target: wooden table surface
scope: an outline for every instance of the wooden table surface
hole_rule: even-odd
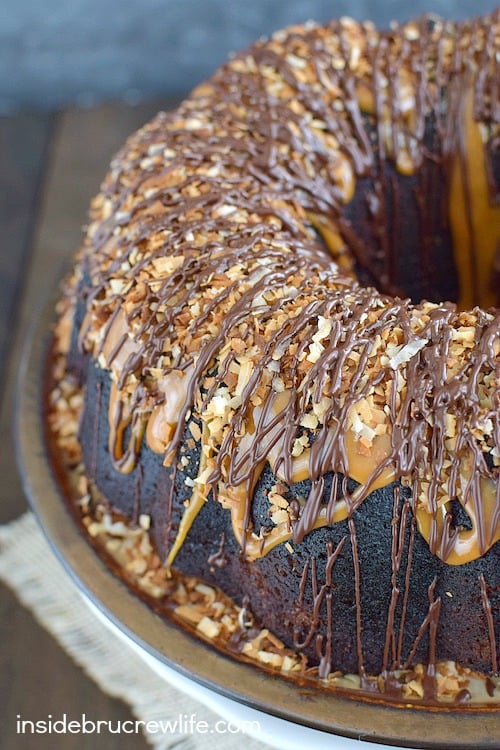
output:
[[[0,424],[0,524],[15,518],[24,512],[26,504],[17,470],[12,436],[14,395],[17,363],[26,328],[63,273],[80,242],[89,200],[97,190],[111,157],[127,136],[160,109],[173,107],[172,101],[157,101],[135,106],[117,104],[84,110],[73,109],[55,114],[29,114],[0,118],[0,387],[1,401]],[[5,750],[80,750],[91,747],[95,750],[135,750],[148,747],[141,735],[84,735],[45,736],[41,735],[16,735],[16,715],[29,720],[44,719],[50,713],[56,718],[64,714],[78,719],[84,712],[90,719],[124,720],[131,717],[127,706],[101,692],[18,602],[13,594],[0,583],[0,749]]]

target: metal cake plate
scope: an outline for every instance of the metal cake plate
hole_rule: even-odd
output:
[[[482,750],[498,748],[500,739],[500,710],[438,710],[394,706],[342,697],[293,683],[222,654],[156,614],[114,575],[86,540],[71,514],[49,461],[45,435],[43,400],[44,396],[44,373],[54,317],[54,305],[50,304],[37,318],[28,337],[20,368],[16,409],[16,441],[24,488],[33,509],[54,551],[78,586],[96,607],[124,634],[148,654],[184,676],[219,694],[257,710],[290,722],[290,734],[297,724],[334,735],[409,748],[432,748],[460,750]]]

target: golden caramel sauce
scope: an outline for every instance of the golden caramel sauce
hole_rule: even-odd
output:
[[[204,473],[208,470],[208,464],[206,452],[201,449],[200,456],[200,461],[197,479],[194,482],[193,492],[186,508],[182,516],[174,542],[167,557],[166,564],[167,569],[171,567],[187,536],[196,518],[204,504],[208,500],[209,489],[205,481],[201,482],[200,479]],[[202,435],[202,446],[207,439],[207,434]]]
[[[175,429],[180,408],[186,397],[190,380],[190,372],[180,373],[175,372],[159,379],[159,388],[164,394],[166,401],[153,409],[147,421],[140,419],[133,425],[128,446],[124,446],[124,433],[132,419],[127,402],[112,381],[109,404],[109,451],[116,468],[122,473],[131,473],[144,435],[151,450],[161,455],[167,453]],[[222,506],[230,511],[233,531],[237,541],[245,550],[245,557],[250,560],[263,556],[277,545],[292,540],[293,533],[290,521],[279,523],[261,538],[245,527],[245,509],[267,461],[279,480],[293,484],[309,478],[311,450],[307,447],[297,456],[291,456],[291,474],[287,474],[281,458],[283,454],[282,422],[278,419],[275,425],[266,432],[260,446],[260,451],[265,457],[254,470],[252,487],[249,479],[234,486],[221,481],[218,487],[218,499]],[[484,539],[484,529],[493,528],[494,515],[497,511],[497,489],[494,482],[483,478],[481,482],[482,509],[480,529],[475,508],[468,504],[466,510],[472,522],[472,529],[454,530],[452,540],[447,523],[448,503],[443,503],[434,515],[426,506],[417,507],[416,516],[418,529],[436,555],[452,565],[460,565],[484,554],[500,537],[500,529],[497,524],[494,538]],[[354,493],[354,500],[360,491],[364,498],[374,490],[388,485],[398,478],[393,463],[387,463],[392,451],[390,434],[374,435],[369,452],[352,429],[347,429],[343,438],[349,476],[361,485]],[[167,565],[171,567],[212,487],[207,483],[209,434],[204,424],[201,439],[200,463],[191,498],[182,516],[176,538],[168,556]],[[346,501],[338,499],[331,517],[327,518],[326,506],[322,508],[314,523],[314,529],[347,519],[349,511]],[[272,394],[268,417],[269,422],[283,413],[292,395],[287,391]],[[250,450],[254,432],[251,430],[239,439],[236,449],[237,458],[247,455],[251,464]],[[250,424],[254,426],[262,419],[264,406],[254,407]],[[108,354],[113,348],[110,340],[102,350]],[[121,323],[117,322],[113,332],[113,338],[121,329]],[[335,471],[340,467],[331,466],[330,470]],[[117,354],[112,367],[119,361]]]
[[[360,483],[367,492],[373,491],[389,484],[397,478],[393,465],[385,466],[392,452],[391,438],[389,434],[377,435],[373,438],[372,444],[368,453],[364,450],[360,441],[352,430],[347,430],[344,439],[345,450],[347,459],[349,477]]]
[[[143,439],[146,422],[146,416],[138,413],[132,414],[126,399],[118,388],[115,382],[112,382],[109,399],[109,409],[108,413],[109,425],[108,450],[115,469],[121,473],[128,474],[134,469],[138,452]],[[128,444],[125,448],[124,432],[131,423],[132,425]]]
[[[470,85],[461,97],[456,128],[463,133],[463,142],[456,148],[451,160],[449,199],[449,217],[460,288],[458,303],[459,309],[469,309],[477,305],[485,309],[500,305],[500,290],[495,282],[495,261],[500,251],[500,205],[494,203],[490,195],[485,148],[480,125],[474,118],[474,89]],[[356,89],[361,111],[374,115],[377,108],[372,88],[361,82]],[[410,154],[403,146],[400,153],[391,155],[396,161],[396,168],[400,174],[411,175],[415,171]],[[408,122],[410,131],[415,102],[407,83],[403,88],[403,94],[399,106]],[[390,124],[390,111],[379,103],[383,114],[386,109],[387,132],[385,142],[386,151],[391,154]],[[326,231],[322,235],[327,245],[332,240]],[[336,242],[334,238],[331,250],[335,252]]]
[[[430,513],[426,507],[417,507],[416,514],[417,526],[421,534],[428,543],[431,550],[439,557],[451,565],[460,565],[474,560],[485,554],[500,538],[500,527],[497,523],[496,530],[493,522],[495,515],[498,511],[498,488],[492,480],[481,478],[481,508],[479,513],[472,502],[462,503],[472,524],[472,529],[450,529],[450,504],[446,502],[439,506],[436,514]],[[488,529],[494,529],[493,535],[489,538],[484,537]],[[468,482],[471,473],[469,469],[468,476],[463,479]]]
[[[147,424],[146,439],[148,446],[155,452],[159,454],[168,454],[168,450],[177,425],[180,410],[187,397],[187,393],[190,377],[190,371],[184,372],[172,372],[165,376],[159,378],[157,382],[158,391],[164,395],[164,402],[153,408]]]
[[[290,521],[283,521],[272,528],[262,537],[245,528],[245,508],[253,494],[256,483],[267,461],[279,480],[294,483],[307,479],[311,475],[310,466],[311,449],[306,447],[300,455],[291,457],[291,476],[286,473],[280,458],[283,454],[283,435],[282,422],[278,419],[275,426],[267,431],[259,445],[260,450],[266,457],[257,468],[252,479],[247,479],[236,485],[219,482],[217,497],[221,505],[230,511],[234,536],[244,550],[246,559],[253,560],[263,556],[277,545],[292,539],[293,533]],[[345,445],[350,477],[361,483],[364,495],[378,488],[387,485],[396,478],[392,467],[381,468],[391,454],[391,441],[388,435],[375,436],[370,454],[363,453],[360,442],[356,440],[353,430],[348,430],[345,437]],[[179,530],[167,561],[171,565],[209,494],[210,488],[206,483],[196,481],[192,499],[183,514]],[[321,509],[314,523],[315,529],[345,520],[348,516],[348,507],[344,499],[339,499],[336,503],[332,515],[328,518],[326,506]],[[270,395],[272,403],[268,411],[269,423],[283,413],[290,399],[290,393],[286,391]],[[250,453],[255,427],[240,438],[236,450],[236,461],[246,456],[251,463]],[[207,471],[206,452],[203,448],[209,438],[206,429],[203,434],[199,478]],[[251,423],[255,426],[262,418],[264,410],[262,406],[253,408]]]
[[[248,530],[244,532],[242,510],[245,506],[248,496],[248,485],[244,483],[236,487],[226,487],[223,492],[222,506],[230,509],[233,531],[238,542],[245,551],[245,558],[251,561],[261,558],[278,545],[292,540],[293,534],[290,522],[285,521],[279,523],[268,531],[265,536],[259,536]],[[327,515],[327,508],[323,507],[315,520],[313,528],[318,529],[345,520],[348,516],[348,510],[345,501],[341,499],[336,503],[333,514],[329,519]]]
[[[107,365],[118,377],[120,374],[129,356],[137,351],[138,347],[129,334],[129,327],[126,316],[123,310],[119,310],[114,318],[107,334],[102,344],[102,354]]]
[[[311,213],[307,213],[307,219],[320,235],[328,249],[334,260],[342,271],[354,277],[354,268],[352,256],[347,247],[336,226],[334,221],[330,218]]]
[[[485,150],[479,123],[473,117],[474,99],[473,89],[469,88],[462,100],[461,124],[464,142],[453,156],[451,171],[450,196],[450,220],[454,245],[454,250],[460,285],[459,307],[466,310],[478,304],[484,309],[500,305],[500,289],[493,287],[495,261],[500,245],[500,205],[494,205],[490,198]]]
[[[499,304],[499,293],[491,285],[495,260],[500,246],[500,206],[494,206],[490,200],[485,153],[480,127],[473,117],[473,92],[470,87],[463,96],[461,113],[464,143],[451,161],[449,213],[460,285],[459,306],[466,309],[478,304],[485,308]],[[125,313],[120,310],[108,330],[101,350],[106,366],[111,369],[113,376],[109,405],[109,452],[118,471],[125,473],[132,471],[145,430],[146,442],[153,452],[169,457],[169,447],[178,423],[178,416],[187,397],[191,373],[171,373],[157,380],[158,390],[164,394],[164,402],[153,408],[150,416],[134,420],[128,447],[124,447],[124,434],[133,417],[127,405],[127,398],[117,389],[116,382],[129,356],[137,351],[137,345],[130,336]],[[234,485],[220,480],[217,494],[220,504],[230,511],[234,534],[249,559],[257,559],[277,545],[292,538],[291,522],[278,523],[262,538],[245,527],[245,512],[257,481],[267,461],[278,479],[292,484],[310,478],[311,449],[306,447],[298,456],[291,456],[286,466],[283,462],[283,421],[278,419],[275,425],[266,431],[259,449],[262,460],[253,467],[252,477]],[[435,554],[453,565],[459,565],[483,555],[500,537],[498,523],[493,539],[484,539],[485,529],[492,528],[498,504],[496,485],[490,480],[481,478],[481,514],[467,504],[466,510],[472,522],[472,529],[450,529],[448,502],[440,505],[434,514],[425,506],[416,507],[416,519],[419,530]],[[347,429],[343,437],[348,476],[360,484],[360,492],[364,498],[373,490],[386,486],[399,478],[390,459],[392,449],[390,433],[374,436],[368,452],[352,429]],[[178,532],[167,559],[167,566],[172,564],[212,488],[207,481],[210,438],[204,425],[202,432],[199,469],[190,500],[182,516]],[[311,213],[306,218],[322,237],[333,258],[344,272],[354,275],[352,258],[333,219]],[[337,170],[341,199],[346,203],[353,198],[355,187],[354,172],[343,155],[339,155]],[[346,502],[340,498],[330,519],[324,506],[314,522],[314,529],[346,519],[349,511]],[[270,420],[283,413],[291,395],[285,392],[270,396],[273,400],[268,411]],[[362,111],[374,113],[376,109],[372,91],[361,84],[357,89]],[[393,154],[399,173],[412,175],[414,168],[409,155],[403,147],[399,155]],[[252,431],[238,438],[236,454],[243,458],[252,444]],[[413,100],[406,85],[403,111],[407,120],[411,124]],[[263,407],[254,407],[247,429],[262,419]],[[386,147],[390,153],[391,139],[388,131]],[[252,456],[248,455],[248,466],[253,464]],[[330,471],[338,471],[340,467],[331,466]]]

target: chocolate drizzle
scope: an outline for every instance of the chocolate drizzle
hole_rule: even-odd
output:
[[[407,500],[400,510],[400,489],[396,486],[394,494],[392,533],[392,546],[391,555],[392,569],[391,584],[392,588],[391,597],[387,618],[386,636],[384,645],[383,668],[382,674],[386,675],[402,663],[402,640],[404,632],[404,625],[408,601],[409,583],[409,574],[411,570],[413,539],[411,535],[409,551],[407,558],[407,572],[405,584],[404,598],[399,625],[399,637],[396,631],[395,617],[398,602],[401,592],[397,582],[397,578],[401,565],[408,521],[411,517],[411,506]]]
[[[329,227],[331,252],[347,245],[359,273],[366,273],[383,289],[396,290],[401,217],[398,173],[425,175],[425,161],[441,161],[445,172],[457,142],[451,126],[463,120],[464,92],[473,91],[475,116],[490,135],[498,128],[493,34],[483,29],[498,27],[498,12],[484,26],[474,22],[456,26],[431,18],[383,33],[350,21],[291,28],[233,58],[174,113],[162,114],[131,139],[116,159],[94,207],[81,263],[91,283],[82,285],[88,310],[79,338],[113,374],[110,449],[117,471],[131,471],[140,448],[146,423],[168,403],[168,373],[185,373],[187,390],[165,445],[166,462],[174,463],[189,415],[195,410],[208,427],[206,488],[233,512],[244,552],[251,529],[251,495],[264,464],[273,455],[273,469],[286,484],[293,482],[302,423],[316,424],[305,440],[311,491],[291,530],[297,544],[321,521],[324,476],[331,471],[356,479],[361,486],[342,497],[349,517],[374,487],[400,477],[411,486],[418,527],[435,554],[454,565],[483,554],[498,539],[500,430],[497,397],[500,317],[498,311],[461,313],[451,304],[414,304],[359,285],[352,277],[341,273],[310,225]],[[358,181],[369,179],[370,240],[344,218]],[[426,201],[419,187],[415,196],[422,223],[422,262],[432,257],[433,229],[426,225]],[[473,529],[453,528],[449,503],[456,497],[468,511]],[[217,435],[210,416],[215,400],[227,399]],[[251,370],[239,394],[234,392],[234,375],[249,364]],[[472,256],[478,243],[471,214],[466,217]],[[464,131],[459,128],[460,165],[464,166]],[[430,152],[426,134],[429,122],[435,123]],[[383,229],[387,216],[392,216],[390,232]],[[386,180],[388,164],[397,170]],[[128,446],[122,445],[128,425]]]
[[[332,670],[333,630],[332,614],[333,580],[333,573],[335,564],[347,539],[344,537],[333,550],[331,542],[327,543],[327,562],[324,582],[319,588],[316,570],[316,560],[313,556],[306,564],[303,570],[301,578],[299,598],[296,605],[295,622],[293,637],[294,647],[303,651],[315,637],[316,652],[319,662],[319,678],[326,678]],[[310,611],[305,605],[306,590],[309,574],[311,579],[312,605],[311,623],[307,623],[307,631],[304,637],[301,631],[301,627],[304,613]],[[318,632],[323,602],[326,602],[326,639]]]
[[[109,455],[118,473],[131,472],[145,443],[162,457],[173,477],[168,490],[165,525],[176,536],[167,561],[171,566],[205,501],[216,502],[230,513],[233,532],[245,560],[254,561],[282,542],[298,545],[314,530],[347,519],[352,551],[358,673],[365,679],[360,591],[361,573],[354,514],[373,491],[395,482],[391,552],[392,574],[382,662],[389,691],[392,671],[404,663],[403,646],[416,535],[421,533],[435,557],[456,566],[484,556],[500,537],[500,312],[497,308],[460,310],[451,302],[412,301],[401,297],[410,266],[424,280],[417,290],[425,296],[439,288],[439,263],[461,212],[468,233],[454,263],[463,289],[468,267],[474,268],[475,305],[489,286],[491,238],[479,232],[475,205],[460,210],[460,200],[472,190],[467,145],[481,137],[488,211],[495,210],[493,154],[499,137],[498,68],[495,56],[500,17],[497,11],[486,21],[456,25],[428,18],[383,33],[347,20],[286,30],[234,57],[174,112],[160,115],[131,138],[116,158],[92,208],[90,228],[79,260],[79,296],[87,310],[78,341],[111,376]],[[293,634],[298,648],[314,645],[323,678],[333,667],[334,567],[348,536],[329,548],[325,585],[318,586],[314,556],[303,570],[298,607],[300,611],[310,575],[313,613]],[[173,526],[174,489],[187,427],[201,448],[198,476],[187,476],[194,493],[178,526]],[[283,487],[279,520],[255,533],[252,517],[253,492],[268,464]],[[441,603],[434,584],[429,587],[429,609],[405,661],[408,666],[426,638],[430,660],[424,689],[435,691],[435,646]],[[488,629],[493,672],[498,669],[493,613],[484,576],[478,580]],[[307,480],[308,496],[287,506],[286,489]],[[458,502],[471,523],[467,528],[455,523],[451,503]],[[207,559],[216,568],[227,563],[222,535],[220,549]],[[417,225],[407,223],[407,206]]]
[[[224,552],[225,536],[223,532],[221,535],[219,546],[215,553],[208,556],[207,561],[210,566],[215,566],[219,568],[223,568],[228,564],[228,560]]]
[[[494,618],[490,600],[488,594],[488,590],[484,575],[481,573],[479,577],[481,592],[481,597],[483,608],[485,612],[488,625],[488,633],[490,642],[491,662],[492,674],[498,674],[499,668]]]

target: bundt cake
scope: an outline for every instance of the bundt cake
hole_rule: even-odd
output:
[[[82,392],[79,440],[87,484],[96,503],[117,518],[147,528],[165,575],[174,570],[219,589],[326,681],[340,672],[358,675],[361,687],[394,696],[401,686],[398,675],[419,665],[421,697],[432,702],[438,693],[440,665],[450,664],[485,677],[484,697],[499,700],[500,378],[500,12],[457,25],[431,16],[383,31],[349,20],[290,27],[234,56],[173,112],[161,113],[126,142],[92,204],[87,235],[61,305],[55,350],[65,361],[56,370],[54,389],[69,377]],[[467,703],[471,692],[458,690],[453,700]]]

